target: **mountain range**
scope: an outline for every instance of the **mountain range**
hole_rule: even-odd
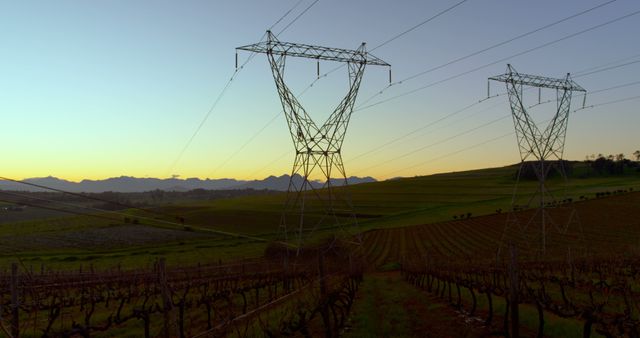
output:
[[[130,193],[156,190],[173,191],[186,191],[196,189],[216,190],[263,189],[282,191],[287,191],[290,179],[289,174],[281,176],[270,176],[261,180],[212,179],[189,178],[185,179],[173,178],[166,179],[150,178],[138,178],[126,176],[117,177],[100,180],[83,180],[79,182],[73,182],[50,176],[41,178],[30,178],[22,181],[29,183],[71,192],[77,192],[96,193],[108,191]],[[30,185],[9,181],[0,180],[0,190],[27,191],[46,191],[45,189]],[[348,184],[354,184],[376,182],[372,177],[354,177],[348,177]],[[303,180],[302,176],[296,174],[293,181],[299,186]],[[336,186],[342,185],[342,180],[332,178],[332,184]],[[321,187],[323,182],[316,180],[310,182],[315,187]]]

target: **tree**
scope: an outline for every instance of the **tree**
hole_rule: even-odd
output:
[[[636,160],[636,161],[640,161],[640,150],[636,150],[633,154],[635,156]]]
[[[623,162],[617,162],[617,163],[613,161],[613,156],[609,154],[608,158],[600,157],[590,164],[596,173],[601,174],[623,174]]]
[[[624,154],[620,153],[620,154],[615,155],[615,160],[618,161],[623,161],[625,158]]]

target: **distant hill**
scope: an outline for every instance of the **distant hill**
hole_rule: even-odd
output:
[[[54,177],[34,178],[25,179],[26,182],[66,191],[77,192],[98,193],[108,191],[130,193],[156,190],[173,191],[187,191],[195,189],[220,190],[253,189],[260,190],[264,189],[286,191],[289,184],[290,175],[270,176],[262,180],[254,180],[250,181],[231,179],[206,179],[192,178],[184,179],[172,178],[168,179],[148,178],[138,178],[125,176],[110,178],[103,180],[84,180],[80,182],[72,182]],[[29,191],[43,191],[43,189],[23,184],[0,180],[0,190]],[[377,182],[373,177],[351,177],[347,180],[350,184]],[[303,179],[300,175],[295,174],[294,182],[299,185]],[[343,184],[342,180],[332,179],[332,184],[338,186]],[[314,187],[323,186],[321,181],[311,181]]]
[[[288,189],[290,179],[290,175],[283,175],[278,177],[274,176],[270,176],[262,180],[249,181],[239,186],[239,189],[251,188],[256,189],[263,189],[285,191]],[[353,176],[348,178],[348,182],[350,185],[364,183],[377,182],[373,177],[364,177],[362,178]],[[296,186],[300,186],[302,184],[303,180],[302,176],[296,174],[293,181]],[[334,186],[340,186],[344,184],[343,179],[332,179],[330,183]],[[318,188],[323,187],[323,182],[314,179],[311,183],[313,187]]]

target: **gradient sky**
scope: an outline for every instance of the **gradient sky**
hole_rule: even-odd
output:
[[[6,1],[0,2],[0,102],[2,151],[0,176],[19,178],[53,176],[71,180],[98,179],[123,175],[141,177],[260,178],[288,173],[293,159],[292,146],[266,56],[257,54],[239,73],[182,156],[175,161],[233,73],[235,47],[258,42],[266,30],[299,0],[257,1]],[[640,60],[640,14],[392,100],[355,112],[342,150],[348,174],[382,179],[511,164],[520,161],[506,97],[493,98],[439,122],[434,122],[485,97],[488,77],[505,72],[508,61],[520,72],[556,77]],[[608,1],[604,0],[538,1],[471,0],[371,53],[392,64],[394,81],[403,79]],[[452,5],[453,1],[320,0],[279,36],[279,40],[355,49],[364,41],[371,49]],[[526,37],[392,87],[361,105],[388,85],[387,68],[368,66],[356,105],[361,107],[419,88],[639,10],[640,1],[618,0],[601,8]],[[624,153],[628,157],[640,147],[638,99],[578,111],[570,117],[564,158],[579,160],[592,153]],[[348,77],[344,68],[318,81],[301,99],[308,112],[321,124],[345,93]],[[595,91],[640,80],[640,61],[624,66],[575,78],[586,90]],[[289,86],[298,94],[316,78],[315,61],[290,58],[286,74]],[[640,83],[587,96],[587,104],[596,104],[639,95]],[[277,33],[314,1],[304,0],[273,30]],[[556,105],[548,102],[530,111],[538,120],[545,120]],[[424,125],[428,127],[397,142],[379,147]],[[321,62],[321,73],[334,69],[336,63]],[[504,92],[504,85],[492,83],[492,93]],[[542,92],[542,101],[553,98],[555,91]],[[527,102],[537,103],[537,91],[531,91]],[[577,109],[583,100],[576,97],[572,106]],[[240,62],[250,55],[242,51]]]

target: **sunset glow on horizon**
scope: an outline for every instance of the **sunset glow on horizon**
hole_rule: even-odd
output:
[[[297,0],[270,3],[259,1],[195,1],[184,3],[124,0],[103,2],[60,1],[52,2],[21,1],[0,3],[0,38],[3,42],[0,89],[2,176],[18,179],[52,176],[70,181],[93,180],[124,176],[164,178],[231,178],[247,180],[290,174],[295,153],[267,59],[262,53],[254,56],[224,89],[234,72],[235,47],[258,42],[262,36]],[[355,49],[365,40],[370,53],[392,64],[392,87],[386,67],[367,67],[342,150],[347,176],[370,176],[379,179],[504,166],[520,162],[508,101],[505,94],[487,100],[487,77],[504,73],[509,62],[520,72],[560,78],[571,72],[573,79],[588,91],[585,110],[582,95],[574,94],[567,134],[565,160],[583,160],[587,154],[624,154],[629,158],[640,148],[638,103],[640,56],[636,33],[640,31],[640,3],[629,1],[540,1],[534,2],[469,1],[412,30],[408,30],[453,4],[447,1],[406,1],[401,3],[322,0],[305,12],[303,4],[273,28],[280,40],[326,46]],[[347,93],[348,79],[346,67],[333,71],[340,64],[321,61],[319,81],[314,60],[291,58],[287,60],[286,82],[319,125]],[[537,89],[526,96],[531,115],[543,125],[555,109],[555,91],[544,90],[539,101]],[[505,93],[504,84],[491,83],[490,95]],[[251,56],[247,51],[238,54],[241,65]],[[567,18],[561,22],[519,38],[529,32]],[[300,13],[300,19],[287,26]]]

